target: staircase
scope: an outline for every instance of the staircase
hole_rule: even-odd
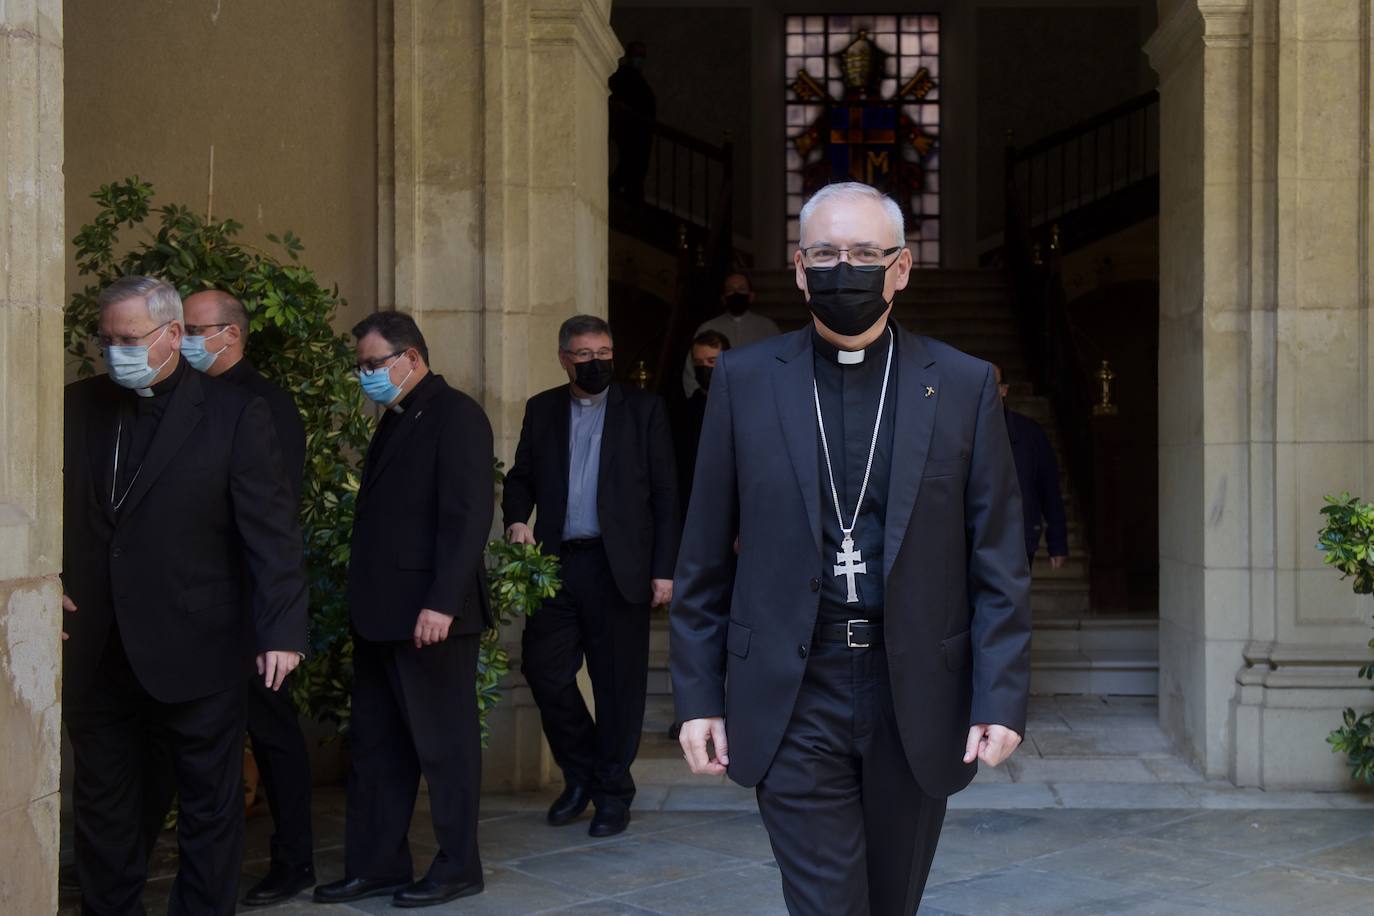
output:
[[[1063,568],[1053,569],[1042,549],[1032,568],[1032,610],[1033,614],[1032,689],[1037,694],[1157,694],[1157,619],[1153,617],[1093,616],[1089,609],[1090,556],[1076,496],[1061,459],[1061,483],[1069,524],[1069,557]],[[993,270],[914,270],[908,288],[898,296],[895,317],[905,327],[1000,365],[1012,384],[1007,406],[1031,417],[1044,427],[1057,453],[1063,454],[1049,399],[1036,394],[1028,383],[1017,381],[1028,377],[1018,328],[1009,307],[1004,272]],[[751,273],[756,295],[755,310],[776,320],[785,331],[799,327],[809,319],[791,270]],[[652,625],[649,688],[651,708],[661,708],[670,692],[667,668],[668,641],[666,612],[655,610]]]

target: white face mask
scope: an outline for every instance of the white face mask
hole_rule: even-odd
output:
[[[148,360],[151,347],[156,345],[164,337],[171,322],[166,322],[163,327],[163,331],[152,344],[131,346],[111,345],[105,349],[105,358],[110,376],[117,384],[130,389],[140,389],[149,387],[157,376],[173,357],[173,353],[169,352],[167,358],[157,367],[150,366]]]
[[[210,336],[194,335],[183,336],[180,346],[180,351],[182,355],[193,368],[203,373],[207,372],[221,354],[227,349],[227,345],[214,352],[207,351],[206,342],[219,336],[229,330],[227,326]]]

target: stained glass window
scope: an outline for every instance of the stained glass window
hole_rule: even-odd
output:
[[[785,146],[788,264],[799,240],[799,213],[804,200],[821,186],[835,181],[858,180],[880,187],[899,201],[905,214],[908,246],[918,267],[940,266],[939,195],[939,141],[940,112],[939,15],[788,15],[785,20]]]

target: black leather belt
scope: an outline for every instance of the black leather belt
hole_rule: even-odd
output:
[[[880,647],[884,644],[882,621],[871,621],[863,619],[856,619],[841,623],[824,623],[817,626],[815,632],[815,640],[820,643],[845,645],[850,648],[861,648]]]
[[[602,547],[602,538],[596,538],[573,539],[561,541],[561,549],[572,551],[583,550]]]

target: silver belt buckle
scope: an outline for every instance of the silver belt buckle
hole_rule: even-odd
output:
[[[855,624],[867,624],[870,622],[866,619],[851,619],[846,622],[846,643],[848,648],[866,648],[870,647],[870,643],[857,643],[854,641],[853,628]]]

